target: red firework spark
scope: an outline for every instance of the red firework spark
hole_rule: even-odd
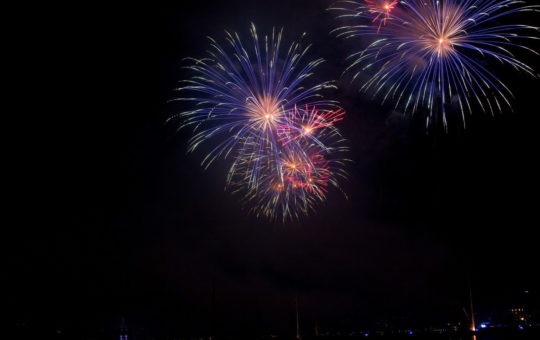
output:
[[[378,33],[382,25],[386,25],[386,21],[390,16],[391,12],[398,3],[398,0],[365,0],[369,7],[370,11],[374,16],[372,22],[379,20],[379,24],[377,32]]]

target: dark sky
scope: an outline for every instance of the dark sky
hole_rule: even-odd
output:
[[[479,112],[470,117],[466,131],[455,120],[447,133],[435,127],[426,133],[421,114],[407,119],[391,116],[391,108],[379,105],[340,77],[347,53],[355,47],[328,34],[337,22],[325,11],[328,1],[199,1],[171,7],[97,7],[49,8],[21,18],[19,45],[28,51],[22,60],[24,91],[12,149],[17,169],[8,184],[13,193],[8,208],[16,217],[7,225],[9,291],[6,295],[14,326],[23,323],[51,332],[57,329],[90,331],[113,329],[124,316],[129,326],[163,334],[207,334],[210,328],[211,292],[215,286],[217,329],[223,333],[239,333],[257,329],[266,332],[294,333],[294,297],[299,295],[302,323],[308,333],[316,320],[321,329],[355,329],[373,326],[379,319],[407,325],[465,320],[461,308],[466,305],[470,279],[479,316],[517,304],[529,289],[531,302],[538,304],[539,281],[535,276],[539,259],[535,235],[538,222],[538,80],[503,68],[502,77],[514,91],[513,109],[493,116]],[[205,172],[199,166],[203,153],[185,154],[189,131],[175,132],[176,123],[165,125],[165,120],[181,109],[170,102],[177,81],[189,76],[181,67],[185,56],[204,56],[207,34],[221,40],[225,29],[237,31],[247,38],[249,22],[254,21],[261,33],[283,25],[287,42],[306,32],[313,45],[308,59],[323,57],[328,60],[317,72],[318,81],[337,79],[341,89],[327,94],[339,100],[348,113],[341,127],[351,146],[350,182],[342,184],[350,199],[334,192],[318,212],[296,223],[272,224],[249,216],[224,189],[226,162],[220,162]],[[525,54],[523,59],[538,69],[540,58]]]

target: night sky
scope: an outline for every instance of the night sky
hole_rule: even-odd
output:
[[[468,305],[468,285],[470,281],[479,318],[522,302],[527,289],[529,303],[539,305],[537,229],[539,180],[538,149],[538,80],[494,64],[515,95],[512,110],[493,115],[478,112],[467,118],[467,130],[452,116],[448,133],[437,126],[425,130],[423,113],[405,118],[358,90],[346,75],[339,78],[346,64],[345,58],[356,46],[328,34],[337,25],[334,15],[325,11],[329,1],[232,1],[199,1],[171,7],[97,7],[49,8],[21,18],[19,45],[25,49],[22,99],[18,103],[17,130],[9,147],[17,164],[15,174],[6,179],[10,190],[8,211],[16,217],[5,223],[9,288],[5,294],[12,328],[24,326],[52,334],[61,328],[65,332],[110,334],[124,317],[129,327],[153,334],[206,335],[211,329],[212,292],[214,288],[216,330],[222,334],[295,334],[295,296],[299,297],[301,324],[306,333],[312,333],[316,321],[321,330],[348,330],[374,326],[380,320],[411,327],[466,320],[461,307]],[[177,81],[188,77],[182,57],[204,57],[209,35],[223,42],[225,29],[238,32],[247,39],[252,20],[261,34],[275,27],[285,27],[284,42],[291,42],[305,32],[313,46],[306,60],[322,57],[328,61],[317,70],[317,81],[336,79],[340,88],[325,94],[340,101],[348,115],[338,125],[351,146],[350,180],[342,185],[349,199],[334,191],[318,212],[295,223],[270,223],[248,215],[232,195],[224,190],[227,161],[220,161],[205,172],[199,165],[205,151],[186,154],[190,130],[175,132],[179,122],[164,123],[182,108],[172,102]],[[540,57],[525,53],[522,60],[540,70]]]

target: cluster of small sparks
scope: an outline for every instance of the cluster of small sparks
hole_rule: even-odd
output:
[[[334,124],[343,118],[344,113],[335,102],[323,99],[320,93],[323,89],[336,87],[330,82],[319,83],[313,86],[304,87],[305,81],[324,60],[318,59],[304,64],[302,60],[309,48],[295,42],[288,48],[287,53],[281,54],[282,32],[273,30],[271,35],[260,41],[255,27],[252,23],[250,31],[253,42],[253,46],[245,46],[237,33],[226,33],[227,48],[222,47],[216,40],[210,38],[211,44],[208,58],[202,59],[187,58],[192,62],[188,68],[195,74],[190,79],[182,81],[182,86],[176,90],[193,96],[183,95],[175,100],[191,103],[187,110],[177,115],[182,121],[180,128],[192,127],[195,133],[189,142],[189,152],[200,148],[202,143],[214,141],[201,165],[206,168],[219,157],[230,160],[226,188],[239,195],[243,203],[257,216],[284,220],[295,219],[314,211],[318,204],[326,200],[329,185],[339,188],[338,179],[346,177],[343,155],[347,150],[343,138]]]
[[[439,116],[447,127],[447,108],[455,105],[465,125],[465,113],[472,113],[475,105],[485,112],[502,111],[501,105],[510,106],[511,91],[488,67],[489,59],[535,76],[533,69],[516,58],[512,51],[522,49],[539,54],[521,43],[529,39],[539,39],[527,32],[538,32],[538,27],[510,23],[516,13],[538,11],[539,6],[526,6],[523,1],[509,0],[404,0],[400,1],[380,0],[338,1],[329,9],[340,12],[339,17],[352,23],[335,29],[338,35],[347,38],[364,38],[371,39],[366,48],[349,56],[351,61],[347,71],[355,70],[353,80],[365,73],[369,74],[360,90],[373,90],[375,96],[382,93],[383,101],[393,100],[396,108],[400,105],[414,113],[421,106],[428,107],[427,124]]]

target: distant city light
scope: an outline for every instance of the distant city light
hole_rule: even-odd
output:
[[[518,327],[520,330],[524,330],[524,327],[521,325],[518,326]]]
[[[485,323],[481,323],[480,326],[482,328],[487,328],[487,325]]]
[[[413,335],[413,331],[411,329],[408,333],[409,335]]]
[[[364,333],[364,336],[367,337],[370,335],[368,333]]]

